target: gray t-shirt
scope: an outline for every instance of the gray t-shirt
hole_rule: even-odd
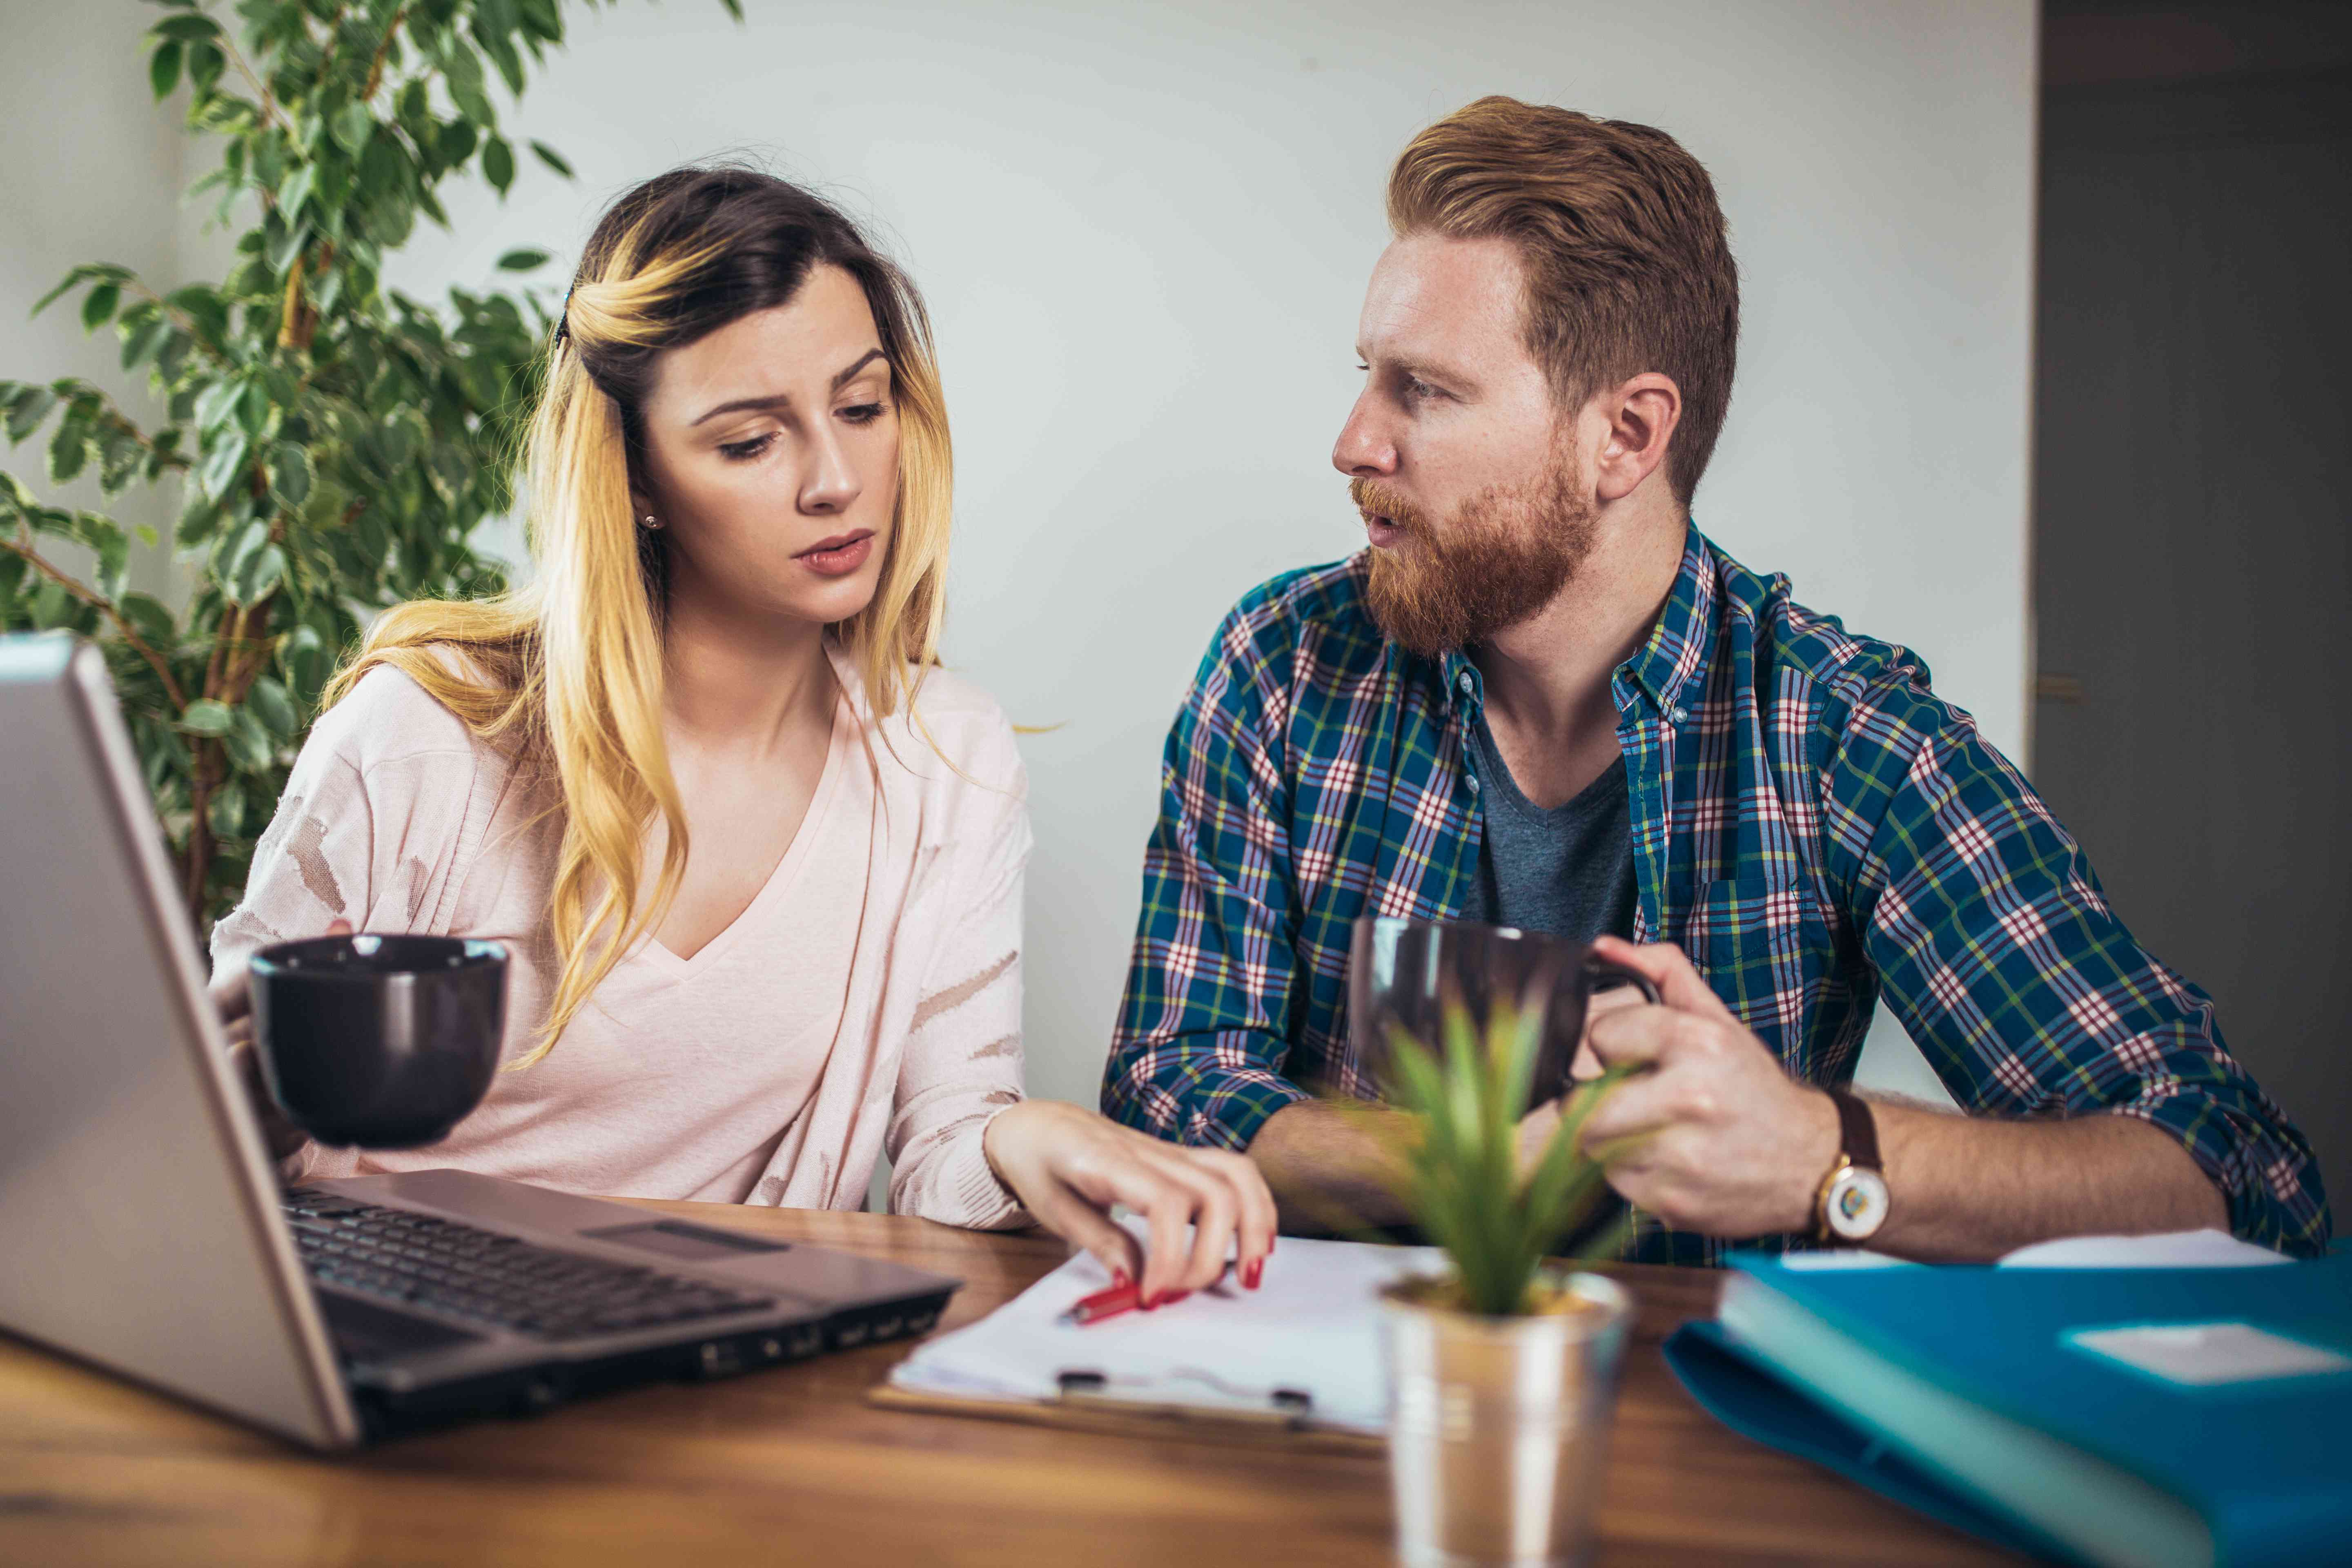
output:
[[[1588,941],[1603,932],[1631,938],[1637,902],[1633,868],[1627,769],[1622,756],[1574,798],[1549,811],[1536,806],[1523,795],[1502,761],[1482,712],[1473,731],[1473,763],[1480,785],[1485,829],[1465,920]]]

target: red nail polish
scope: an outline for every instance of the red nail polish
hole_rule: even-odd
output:
[[[1125,1289],[1132,1285],[1131,1278],[1124,1268],[1112,1268],[1111,1273],[1112,1283],[1115,1288]]]
[[[1243,1283],[1247,1289],[1255,1290],[1259,1288],[1263,1268],[1263,1258],[1252,1259],[1244,1268]]]

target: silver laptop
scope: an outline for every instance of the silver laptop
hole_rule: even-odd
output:
[[[935,1274],[671,1219],[653,1212],[453,1170],[323,1181],[283,1191],[230,1065],[196,947],[99,650],[63,633],[0,637],[0,1328],[310,1445],[341,1448],[417,1425],[493,1412],[526,1413],[628,1381],[720,1375],[929,1329],[960,1281]]]

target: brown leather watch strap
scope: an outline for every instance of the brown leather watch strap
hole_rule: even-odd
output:
[[[1874,1118],[1866,1103],[1848,1091],[1831,1088],[1826,1091],[1837,1108],[1840,1119],[1843,1153],[1853,1165],[1883,1173]]]

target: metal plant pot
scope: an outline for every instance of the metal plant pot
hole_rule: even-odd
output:
[[[1632,1304],[1624,1289],[1601,1275],[1556,1271],[1542,1279],[1563,1294],[1565,1310],[1523,1317],[1488,1317],[1425,1303],[1426,1282],[1403,1281],[1382,1291],[1382,1318],[1391,1389],[1390,1456],[1399,1557],[1406,1568],[1552,1568],[1583,1562],[1594,1517]]]

